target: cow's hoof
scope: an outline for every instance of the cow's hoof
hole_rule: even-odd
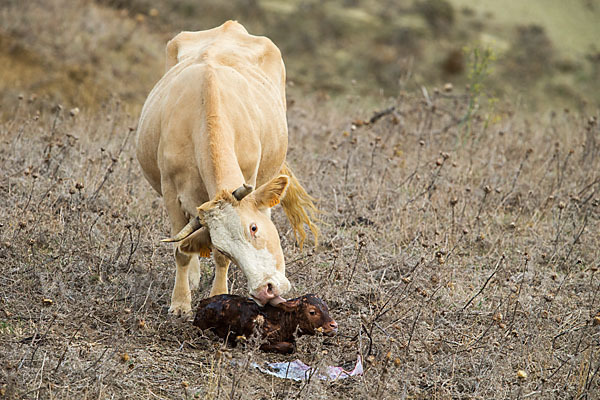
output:
[[[175,317],[182,318],[186,318],[192,315],[190,304],[184,303],[172,303],[172,304],[169,309],[169,314],[170,314]]]

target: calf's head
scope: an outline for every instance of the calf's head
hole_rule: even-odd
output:
[[[300,333],[305,334],[313,335],[318,331],[328,336],[334,336],[337,332],[338,326],[336,322],[330,317],[327,304],[322,300],[313,294],[309,294],[299,298],[278,304],[277,307],[282,309],[287,312],[291,312],[295,315]]]
[[[184,253],[209,256],[212,249],[218,250],[240,267],[247,278],[250,294],[259,304],[264,305],[268,302],[275,304],[284,301],[280,296],[286,293],[291,286],[285,275],[285,262],[277,230],[270,218],[268,210],[280,202],[284,195],[290,180],[286,175],[281,175],[253,191],[251,186],[245,185],[237,189],[232,193],[225,191],[218,192],[214,199],[203,204],[197,208],[198,216],[185,227],[173,238],[165,241],[180,241],[179,248]]]

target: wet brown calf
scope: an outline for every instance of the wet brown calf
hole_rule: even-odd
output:
[[[203,330],[211,329],[217,336],[228,340],[232,345],[236,344],[235,340],[240,336],[249,337],[254,334],[258,334],[268,342],[260,346],[260,350],[283,353],[293,353],[295,349],[295,335],[313,335],[318,331],[332,337],[337,331],[337,323],[329,316],[327,304],[312,293],[304,296],[281,303],[275,306],[269,304],[260,308],[253,300],[239,296],[231,295],[220,295],[207,298],[200,302],[193,324]]]

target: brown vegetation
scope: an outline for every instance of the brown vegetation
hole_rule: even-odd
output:
[[[0,82],[0,102],[9,101],[21,93],[27,98],[34,96],[49,106],[57,103],[93,110],[108,99],[117,97],[132,111],[136,112],[163,70],[165,43],[182,30],[201,30],[215,27],[230,19],[238,19],[252,34],[268,36],[281,48],[290,81],[295,82],[295,90],[309,92],[318,90],[333,96],[359,93],[365,97],[381,91],[390,96],[396,96],[400,90],[418,90],[422,86],[442,85],[450,78],[457,86],[469,83],[469,70],[463,48],[492,47],[497,56],[486,84],[490,94],[524,98],[523,106],[542,108],[559,105],[585,110],[586,104],[597,106],[600,84],[596,45],[573,48],[572,43],[580,43],[579,35],[561,24],[562,12],[580,12],[584,5],[553,2],[551,15],[556,15],[555,29],[551,31],[548,24],[506,22],[489,14],[481,14],[470,8],[457,6],[459,0],[290,0],[286,1],[260,0],[185,0],[158,2],[153,0],[27,0],[4,0],[0,20],[0,62],[3,66]],[[583,23],[592,34],[599,29],[592,16],[593,23]],[[541,0],[532,1],[533,7],[548,8]],[[593,16],[599,12],[600,6],[583,12]],[[0,119],[9,115],[2,109]]]
[[[249,363],[287,359],[257,351],[260,342],[231,350],[200,336],[191,323],[168,318],[167,309],[174,274],[171,248],[159,242],[169,233],[161,201],[143,180],[133,152],[135,117],[126,115],[115,101],[102,104],[100,113],[71,115],[59,107],[38,112],[38,105],[25,99],[8,104],[13,114],[0,127],[0,397],[13,398],[346,398],[594,398],[600,391],[599,202],[600,169],[598,116],[584,116],[564,110],[527,117],[513,115],[515,105],[505,104],[486,115],[483,111],[468,113],[469,99],[451,92],[423,92],[424,96],[403,95],[388,102],[395,106],[368,123],[371,113],[352,103],[338,109],[325,100],[291,99],[289,113],[290,141],[289,162],[324,212],[320,248],[303,252],[295,247],[293,234],[280,208],[273,214],[280,232],[294,295],[311,292],[326,300],[341,330],[335,338],[301,337],[294,357],[314,366],[345,364],[361,354],[366,362],[365,376],[332,383],[311,380],[302,384],[271,378],[249,367]],[[233,267],[229,278],[234,293],[245,295],[245,277]],[[208,295],[212,273],[207,262],[200,289],[193,295],[196,302]]]

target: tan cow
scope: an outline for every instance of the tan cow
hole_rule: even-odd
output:
[[[279,49],[267,38],[252,36],[238,22],[228,21],[219,27],[205,31],[180,33],[166,45],[166,72],[150,93],[144,105],[138,126],[137,156],[145,176],[154,189],[163,195],[174,238],[169,240],[179,242],[174,252],[177,268],[169,311],[178,315],[191,312],[191,288],[197,286],[199,279],[199,265],[197,255],[208,257],[212,254],[216,267],[211,295],[228,293],[227,272],[230,260],[239,266],[247,277],[250,295],[260,304],[278,303],[291,286],[285,275],[285,263],[278,233],[270,218],[270,208],[281,202],[300,244],[305,240],[305,223],[317,239],[318,231],[310,219],[317,210],[311,199],[285,164],[288,137],[287,130],[285,92],[285,70]]]

